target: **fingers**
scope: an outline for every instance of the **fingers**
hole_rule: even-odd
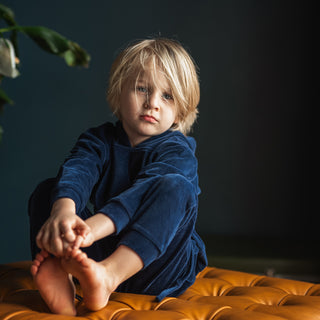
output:
[[[64,258],[68,259],[74,256],[76,252],[78,252],[83,243],[84,238],[80,235],[79,234],[76,238],[76,239],[73,244],[69,245],[65,252],[64,257]]]
[[[86,222],[85,222],[81,219],[79,219],[75,225],[74,227],[77,235],[81,235],[84,239],[91,231],[90,227],[88,226]]]
[[[45,223],[40,230],[36,238],[36,243],[39,248],[57,256],[61,256],[63,254],[64,250],[64,246],[63,244],[64,240],[59,228],[53,224],[51,223]]]
[[[49,238],[48,246],[50,247],[51,253],[57,256],[59,256],[63,255],[64,250],[64,246],[63,233],[61,233],[60,228],[53,228],[51,231],[51,238]]]
[[[41,228],[38,234],[37,233],[36,242],[37,246],[41,249],[43,249],[42,240],[43,231]]]
[[[65,235],[64,236],[65,240],[71,243],[72,242],[76,241],[76,237],[80,234],[83,238],[84,237],[90,232],[90,228],[89,227],[80,217],[74,215],[74,219],[70,221],[65,221],[61,222],[59,228],[60,226],[61,233]]]
[[[60,233],[62,238],[64,238],[64,240],[70,243],[74,242],[76,238],[75,232],[71,226],[64,223],[63,222],[60,226]]]
[[[74,234],[75,238],[73,242],[73,248],[75,249],[79,249],[79,248],[84,246],[84,241],[85,243],[87,239],[89,234],[91,234],[91,228],[82,220],[80,219],[75,223],[74,228]]]
[[[82,247],[88,247],[92,245],[95,241],[94,236],[92,232],[89,232],[85,238],[84,238],[82,243],[81,246]]]
[[[36,238],[36,242],[38,247],[47,251],[56,256],[68,255],[73,248],[79,249],[83,244],[84,240],[91,231],[90,227],[80,218],[77,216],[72,216],[71,218],[69,217],[60,220],[56,218],[49,218],[40,230]]]
[[[44,249],[48,251],[47,249],[47,245],[46,245],[48,241],[49,237],[49,235],[47,229],[47,223],[45,223],[40,230],[36,238],[36,241],[37,245],[40,249]]]
[[[80,235],[79,234],[76,238],[76,239],[73,245],[73,249],[79,249],[84,239],[85,238]]]

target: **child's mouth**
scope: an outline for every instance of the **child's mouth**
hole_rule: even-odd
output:
[[[147,122],[154,123],[158,122],[157,119],[152,116],[148,115],[141,115],[140,118]]]

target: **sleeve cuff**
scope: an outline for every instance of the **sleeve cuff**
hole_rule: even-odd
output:
[[[73,200],[75,202],[76,210],[77,213],[83,210],[85,208],[80,208],[82,207],[81,202],[81,200],[77,193],[76,193],[69,189],[67,190],[59,189],[61,190],[53,190],[51,197],[51,206],[57,200],[61,198],[69,198]]]
[[[128,247],[134,251],[139,255],[142,260],[144,265],[144,269],[148,266],[158,257],[160,253],[158,249],[153,242],[138,231],[134,230],[129,231],[131,232],[126,233],[119,243],[118,245],[124,245]]]
[[[110,202],[105,206],[99,210],[97,210],[97,212],[102,213],[108,216],[113,222],[116,228],[116,233],[114,234],[119,234],[128,224],[130,222],[130,218],[128,213],[126,209],[120,203],[116,201],[111,201],[113,202]]]

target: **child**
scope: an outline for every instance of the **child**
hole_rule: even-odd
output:
[[[39,185],[30,198],[29,209],[33,261],[31,272],[43,298],[52,312],[67,315],[76,315],[74,300],[75,294],[72,276],[78,280],[82,289],[84,303],[89,310],[98,310],[104,307],[113,291],[156,295],[159,300],[167,296],[177,296],[186,290],[194,281],[196,276],[207,264],[204,244],[195,231],[199,191],[194,139],[186,136],[196,118],[199,99],[199,85],[195,66],[189,55],[177,41],[161,38],[140,41],[126,48],[117,58],[112,65],[107,98],[112,110],[119,120],[115,125],[109,123],[90,129],[80,136],[70,155],[61,167],[57,178],[47,180]],[[94,214],[90,213],[86,206],[89,200],[93,204]]]

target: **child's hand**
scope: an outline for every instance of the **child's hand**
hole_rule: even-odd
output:
[[[69,243],[65,241],[64,242],[64,248],[67,249],[68,252],[72,251],[73,249],[77,250],[81,248],[82,247],[88,247],[90,246],[95,242],[93,234],[90,229],[89,232],[85,235],[82,234],[76,230],[76,237],[74,242],[73,243]]]
[[[38,247],[45,250],[50,253],[56,256],[60,256],[64,255],[65,251],[69,246],[73,246],[77,238],[84,238],[86,234],[90,232],[90,229],[83,220],[74,214],[60,214],[58,215],[53,215],[48,219],[39,232],[36,239]]]
[[[69,204],[75,203],[70,199],[60,199],[54,204],[51,215],[39,231],[36,240],[38,247],[56,256],[63,256],[65,253],[68,247],[72,246],[76,243],[83,242],[76,238],[81,237],[84,239],[90,232],[90,227],[79,217],[75,213],[75,207]]]
[[[72,243],[70,243],[65,240],[63,241],[64,253],[64,257],[67,258],[72,256],[72,252],[75,251],[79,250],[82,247],[87,247],[91,246],[94,242],[94,237],[91,231],[88,232],[85,236],[78,234],[77,230],[76,233],[77,233],[75,241]]]
[[[91,246],[94,242],[95,241],[93,233],[92,233],[90,229],[89,232],[85,235],[78,234],[75,241],[73,245],[74,248],[78,249],[81,247],[87,247]]]

